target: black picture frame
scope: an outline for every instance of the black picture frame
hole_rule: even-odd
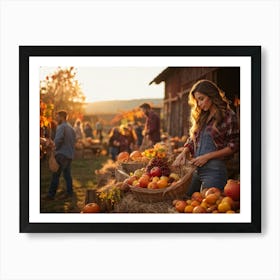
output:
[[[261,233],[261,46],[19,46],[19,98],[20,104],[19,108],[20,124],[20,225],[19,229],[21,233],[102,233],[207,233],[213,232],[226,233]],[[36,57],[39,56],[50,57],[63,56],[92,56],[107,57],[120,56],[127,57],[131,56],[160,57],[168,56],[172,57],[181,56],[186,56],[203,57],[207,56],[230,57],[247,57],[251,58],[251,81],[247,81],[251,84],[251,202],[251,222],[236,222],[210,223],[206,221],[197,223],[164,223],[160,222],[156,223],[140,222],[126,223],[113,223],[109,222],[99,223],[72,223],[64,222],[60,223],[54,222],[43,223],[39,222],[30,222],[29,216],[29,205],[30,183],[29,163],[30,159],[29,148],[29,112],[33,109],[29,107],[29,101],[30,97],[29,88],[29,67],[30,57]]]

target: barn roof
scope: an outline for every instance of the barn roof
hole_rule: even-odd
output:
[[[148,84],[151,85],[153,83],[159,84],[160,83],[163,81],[165,81],[167,76],[171,73],[169,72],[172,72],[173,69],[171,69],[175,67],[168,67],[166,68],[157,76]]]

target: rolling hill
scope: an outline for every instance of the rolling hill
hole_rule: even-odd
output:
[[[87,103],[85,110],[86,115],[105,114],[114,114],[123,111],[127,111],[131,110],[145,102],[150,104],[153,106],[158,107],[162,107],[163,105],[163,99],[134,99],[130,100],[121,100],[105,101],[101,101],[97,102]]]

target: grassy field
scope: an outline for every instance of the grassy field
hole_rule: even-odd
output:
[[[51,179],[51,173],[48,168],[48,160],[41,161],[41,180],[40,193],[41,191],[40,209],[41,213],[68,213],[79,212],[84,205],[86,193],[86,189],[95,189],[97,186],[97,182],[98,178],[94,171],[101,169],[103,164],[107,162],[108,158],[107,156],[97,156],[93,159],[77,159],[73,160],[72,165],[73,190],[74,194],[73,198],[64,199],[62,198],[66,191],[66,187],[64,179],[61,174],[60,182],[55,199],[52,201],[46,201],[44,198],[46,197],[49,187]]]

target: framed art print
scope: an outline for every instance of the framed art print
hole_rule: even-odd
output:
[[[20,108],[20,232],[175,232],[261,232],[261,46],[19,46]]]

